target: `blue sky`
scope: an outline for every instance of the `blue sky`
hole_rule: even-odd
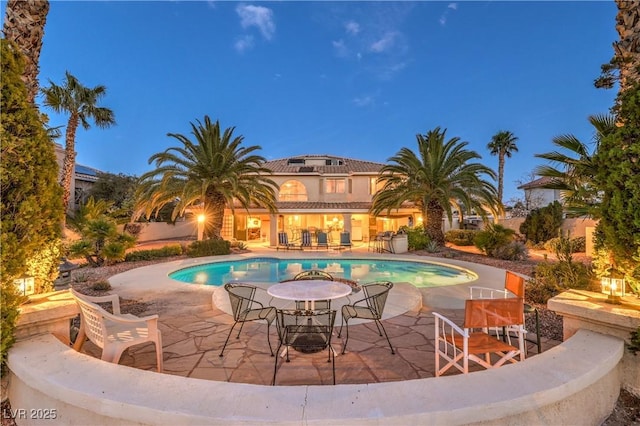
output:
[[[459,137],[482,156],[482,162],[497,170],[497,158],[490,155],[485,146],[498,130],[511,130],[518,138],[519,152],[506,162],[504,201],[520,195],[515,182],[525,180],[540,161],[533,155],[552,150],[552,137],[569,132],[589,142],[593,131],[587,120],[588,115],[608,112],[617,93],[592,87],[602,65],[614,54],[611,45],[616,39],[614,2],[492,2],[476,1],[438,2],[52,2],[45,30],[40,77],[41,87],[50,79],[60,85],[67,69],[87,86],[104,85],[109,89],[101,104],[115,111],[117,127],[77,131],[77,162],[109,172],[139,175],[150,169],[149,156],[179,143],[166,133],[190,133],[190,123],[207,115],[245,137],[245,145],[260,145],[267,160],[302,154],[327,154],[383,162],[403,147],[416,148],[415,135],[437,127],[447,128],[447,137]],[[51,116],[51,125],[65,125],[67,118],[42,109]]]

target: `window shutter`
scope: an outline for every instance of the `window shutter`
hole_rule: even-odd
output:
[[[323,194],[324,192],[324,180],[325,179],[321,178],[319,180],[319,194]]]
[[[351,178],[349,178],[348,181],[348,193],[352,193],[353,186],[352,182],[353,183]]]

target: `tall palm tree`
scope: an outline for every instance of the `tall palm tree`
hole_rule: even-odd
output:
[[[616,57],[620,64],[620,91],[623,91],[632,86],[634,82],[640,82],[640,9],[636,1],[622,0],[615,0],[618,7],[618,13],[616,17],[616,29],[620,37],[620,41],[614,43],[614,48],[616,52]]]
[[[472,160],[482,158],[476,152],[465,149],[469,142],[461,142],[458,136],[445,141],[446,129],[442,131],[437,127],[423,135],[417,134],[418,154],[407,148],[401,148],[396,155],[387,160],[393,163],[385,165],[381,170],[378,178],[383,184],[382,189],[374,195],[371,212],[376,215],[399,208],[406,202],[411,202],[420,209],[424,218],[425,230],[432,240],[444,246],[444,236],[442,228],[442,222],[445,213],[451,223],[453,213],[452,206],[455,210],[473,209],[485,217],[487,208],[496,214],[500,210],[494,185],[483,178],[483,174],[495,180],[495,172],[489,168]]]
[[[504,171],[505,157],[511,158],[512,153],[519,151],[516,145],[518,138],[510,131],[501,130],[494,135],[486,147],[490,150],[491,155],[498,155],[498,199],[501,204],[503,200],[503,187]]]
[[[23,80],[26,84],[28,93],[27,96],[28,101],[33,104],[38,91],[39,58],[43,42],[44,29],[49,8],[49,4],[48,0],[8,0],[6,6],[6,13],[3,30],[6,39],[14,42],[25,57],[25,66],[23,74]]]
[[[68,113],[69,117],[66,130],[65,141],[65,155],[63,163],[62,184],[64,190],[63,199],[64,209],[68,210],[71,196],[70,192],[75,162],[75,143],[76,131],[80,123],[86,131],[90,128],[89,120],[93,120],[99,128],[106,128],[116,123],[113,111],[105,107],[98,106],[98,102],[106,93],[106,87],[101,85],[90,88],[84,86],[72,74],[67,71],[63,85],[59,86],[49,80],[50,86],[41,90],[45,96],[44,104],[49,107],[57,113]]]
[[[537,175],[551,179],[544,187],[561,191],[564,206],[568,213],[578,216],[592,216],[596,213],[594,209],[599,203],[600,195],[597,188],[593,182],[597,172],[597,164],[594,157],[600,144],[601,139],[616,129],[615,117],[607,114],[591,115],[588,119],[595,129],[594,136],[594,147],[591,151],[588,145],[582,142],[575,136],[571,134],[560,135],[552,139],[554,145],[566,152],[556,151],[534,155],[556,164],[558,166],[548,165],[538,166],[534,171]]]
[[[229,206],[233,210],[235,200],[245,208],[254,205],[265,207],[271,212],[275,212],[275,193],[276,183],[266,176],[271,174],[271,170],[261,167],[266,158],[253,153],[261,146],[242,147],[243,136],[233,137],[234,126],[221,132],[219,122],[212,123],[209,117],[205,115],[204,122],[191,123],[193,141],[184,135],[169,133],[168,136],[175,138],[181,143],[182,147],[171,147],[150,157],[149,164],[155,162],[155,169],[142,175],[137,193],[136,217],[144,215],[149,217],[167,204],[175,203],[172,215],[174,219],[189,207],[203,207],[207,218],[203,234],[206,239],[221,239],[225,206]]]

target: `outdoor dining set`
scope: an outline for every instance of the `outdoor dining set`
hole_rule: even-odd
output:
[[[373,322],[380,337],[384,336],[393,355],[395,350],[381,320],[389,293],[395,285],[389,281],[376,281],[361,285],[353,281],[336,277],[323,270],[311,269],[299,273],[291,279],[263,288],[248,283],[232,282],[223,285],[229,298],[233,322],[218,356],[223,357],[231,336],[237,327],[236,339],[240,338],[243,327],[247,322],[262,321],[267,323],[267,342],[271,356],[275,356],[272,384],[276,384],[277,373],[282,359],[289,363],[291,349],[300,354],[327,352],[327,362],[332,364],[332,384],[336,383],[335,360],[337,353],[332,344],[333,334],[341,339],[344,328],[345,334],[341,354],[345,353],[349,340],[349,320],[356,319]],[[442,375],[451,368],[465,374],[469,372],[470,361],[483,368],[494,368],[505,364],[525,360],[525,338],[524,315],[528,312],[537,314],[534,309],[524,303],[524,278],[507,270],[503,289],[469,286],[469,299],[465,301],[464,322],[460,325],[440,313],[433,312],[435,319],[435,377]],[[162,339],[157,315],[142,317],[120,313],[118,295],[94,297],[81,294],[72,289],[71,293],[80,307],[81,324],[74,348],[79,351],[87,338],[102,349],[102,360],[117,363],[125,349],[141,343],[152,342],[155,346],[158,372],[162,372],[163,364]],[[256,299],[256,291],[266,291],[271,298],[286,301],[286,308],[267,306]],[[345,297],[347,302],[340,307],[340,328],[336,327],[337,310],[332,307],[332,302]],[[275,321],[278,340],[277,349],[273,350],[269,330]],[[111,312],[106,311],[99,303],[111,302]],[[538,353],[541,349],[537,332]]]

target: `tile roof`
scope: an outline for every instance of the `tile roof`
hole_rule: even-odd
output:
[[[517,189],[527,189],[542,188],[548,184],[552,182],[552,178],[548,177],[541,177],[525,184],[518,186]]]
[[[341,174],[366,173],[377,174],[385,164],[366,161],[325,154],[326,155],[308,155],[292,156],[285,158],[268,161],[262,165],[271,170],[275,174],[297,174],[304,173],[317,175],[328,174]],[[289,164],[292,159],[317,161],[325,159],[328,160],[338,160],[343,163],[340,165],[329,165],[307,164],[302,161]]]

